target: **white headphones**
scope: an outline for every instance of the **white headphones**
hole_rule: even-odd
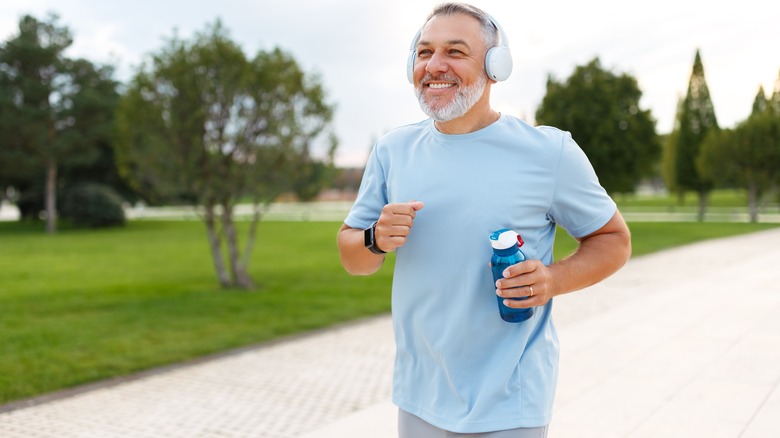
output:
[[[509,78],[512,71],[513,65],[512,59],[508,44],[508,40],[503,30],[496,20],[488,14],[488,18],[498,31],[499,37],[499,44],[489,49],[486,54],[485,59],[485,70],[489,78],[496,81],[503,81]],[[417,56],[417,52],[416,47],[419,41],[423,28],[419,28],[410,46],[410,54],[407,61],[407,78],[410,83],[414,84],[414,66]]]

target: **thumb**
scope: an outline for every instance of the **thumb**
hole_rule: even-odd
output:
[[[420,201],[410,201],[409,205],[411,206],[414,211],[418,211],[424,208],[424,203]]]

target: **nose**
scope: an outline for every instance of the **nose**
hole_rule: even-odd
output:
[[[445,60],[443,55],[438,52],[434,52],[429,59],[424,70],[433,76],[436,76],[443,73],[448,71],[449,67]]]

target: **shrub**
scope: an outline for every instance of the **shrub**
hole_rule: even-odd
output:
[[[122,199],[114,190],[107,186],[95,183],[85,183],[68,190],[64,197],[61,212],[63,219],[69,220],[74,226],[97,228],[102,227],[123,226],[126,220],[122,206]]]

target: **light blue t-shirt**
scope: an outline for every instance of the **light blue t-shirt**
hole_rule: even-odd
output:
[[[532,318],[522,323],[507,323],[500,318],[489,262],[492,252],[488,234],[503,227],[516,230],[526,242],[522,248],[527,257],[550,265],[556,223],[575,237],[583,237],[603,227],[615,213],[617,207],[599,183],[588,159],[568,133],[551,127],[533,127],[516,118],[502,115],[498,121],[479,131],[461,135],[444,135],[429,120],[392,130],[377,142],[370,156],[356,202],[344,223],[353,228],[366,228],[379,217],[383,205],[416,200],[426,204],[417,214],[406,244],[397,250],[392,290],[392,312],[397,351],[394,371],[393,402],[400,408],[440,428],[463,434],[547,425],[550,421],[558,371],[558,338],[551,319],[552,303],[536,308]]]

